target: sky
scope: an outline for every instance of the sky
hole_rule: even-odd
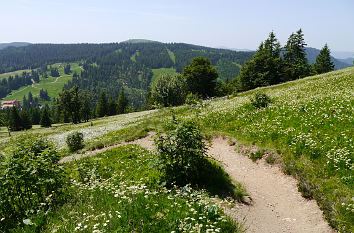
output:
[[[261,41],[266,39],[270,31],[274,31],[281,44],[285,44],[290,34],[302,28],[304,35],[305,41],[309,47],[321,48],[326,42],[332,51],[345,51],[354,52],[354,0],[348,0],[224,0],[213,1],[207,0],[127,0],[123,1],[119,0],[0,0],[0,43],[11,42],[51,43],[95,43],[120,42],[129,39],[147,39],[165,42],[181,42],[213,47],[221,47],[256,50]]]

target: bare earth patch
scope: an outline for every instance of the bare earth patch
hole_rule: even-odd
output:
[[[224,168],[231,176],[235,180],[243,184],[250,196],[252,200],[250,204],[237,204],[232,209],[226,210],[229,215],[239,221],[245,218],[245,225],[247,232],[268,233],[326,233],[334,232],[325,220],[321,211],[314,200],[307,200],[301,196],[297,189],[297,182],[293,177],[285,175],[278,166],[272,166],[268,164],[262,159],[256,163],[252,162],[249,158],[240,153],[235,152],[234,147],[229,145],[227,139],[220,137],[215,137],[207,153],[220,162],[221,162]],[[122,145],[131,144],[136,144],[151,150],[153,149],[153,134],[151,132],[147,137],[130,142],[126,142],[86,153],[87,154],[69,156],[62,159],[61,162],[66,162],[88,156],[92,156],[96,154]]]
[[[246,219],[246,226],[249,232],[270,232],[313,233],[334,232],[324,219],[321,211],[314,200],[308,200],[302,197],[297,188],[297,182],[293,177],[285,175],[278,166],[272,166],[266,163],[263,159],[256,163],[252,162],[249,158],[239,153],[235,152],[234,147],[229,145],[227,140],[220,137],[215,137],[212,145],[209,149],[209,154],[216,159],[222,162],[224,168],[234,179],[243,184],[252,199],[251,205],[244,205],[246,204],[237,205],[228,213],[237,219]]]

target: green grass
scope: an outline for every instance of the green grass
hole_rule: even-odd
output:
[[[174,64],[176,63],[176,61],[174,53],[168,49],[167,50],[167,51],[170,57]]]
[[[232,136],[248,145],[255,144],[262,148],[272,149],[278,152],[282,159],[282,166],[285,172],[294,176],[299,180],[299,189],[305,196],[316,199],[331,226],[343,232],[354,232],[354,225],[354,185],[353,178],[354,146],[353,142],[354,134],[354,67],[328,73],[269,87],[261,88],[243,93],[234,98],[225,98],[212,101],[206,101],[197,116],[195,110],[188,107],[181,107],[176,109],[177,117],[198,117],[203,129],[210,134],[220,134]],[[267,108],[255,109],[250,103],[250,98],[259,90],[272,97],[273,101]],[[254,160],[261,156],[254,154]]]
[[[242,67],[243,66],[235,62],[231,62],[237,66],[241,69]]]
[[[174,68],[162,68],[158,69],[152,69],[153,75],[151,82],[152,84],[155,79],[163,74],[169,74],[173,75],[176,74],[176,69]]]
[[[39,83],[34,84],[34,86],[30,85],[22,87],[17,90],[12,91],[9,95],[2,99],[5,100],[9,100],[18,99],[22,101],[24,95],[28,96],[29,91],[30,92],[32,93],[34,97],[39,97],[39,93],[41,89],[47,90],[48,91],[48,95],[52,98],[57,98],[59,93],[67,82],[72,79],[72,76],[74,72],[80,73],[81,72],[81,68],[79,67],[79,63],[70,63],[71,65],[72,73],[68,75],[64,74],[64,64],[60,63],[56,63],[58,64],[53,64],[52,67],[58,67],[59,69],[60,77],[58,78],[50,76],[49,77],[45,79],[41,79]],[[41,104],[46,104],[47,102],[42,101]]]
[[[167,189],[159,184],[161,174],[158,169],[158,162],[155,155],[143,148],[133,145],[128,145],[107,151],[94,157],[86,158],[64,165],[73,183],[71,196],[64,205],[60,206],[56,209],[48,212],[45,216],[41,214],[29,217],[34,225],[18,227],[14,232],[30,232],[34,231],[47,232],[170,232],[192,232],[205,232],[209,229],[216,229],[220,232],[241,232],[240,226],[224,214],[222,207],[211,198],[208,194],[201,190],[197,191],[187,186],[181,188],[175,187]],[[232,205],[225,200],[225,204]]]
[[[139,51],[135,51],[137,52],[133,54],[130,59],[135,62],[136,62],[136,56],[139,56]]]
[[[29,72],[32,70],[26,69],[24,70],[19,70],[11,72],[5,73],[0,74],[0,81],[5,78],[8,78],[9,76],[22,75],[23,72]]]
[[[299,180],[299,190],[307,197],[316,199],[326,218],[332,227],[342,232],[354,232],[353,223],[354,200],[353,177],[354,100],[354,68],[345,69],[269,87],[262,88],[242,93],[233,98],[226,98],[204,101],[203,106],[192,107],[188,106],[173,108],[177,118],[185,118],[198,117],[203,131],[210,135],[229,135],[248,145],[254,144],[264,149],[271,149],[279,153],[271,162],[279,162],[285,172],[294,176]],[[136,113],[98,119],[93,121],[93,127],[89,123],[85,123],[76,125],[64,124],[51,129],[41,129],[37,127],[27,132],[19,132],[14,136],[29,133],[40,133],[51,137],[59,147],[66,133],[72,130],[81,130],[89,137],[86,149],[102,140],[105,145],[110,145],[129,136],[129,131],[141,130],[136,135],[144,135],[144,129],[158,130],[171,119],[170,108],[154,112]],[[256,109],[250,105],[250,98],[260,90],[271,97],[273,101],[267,108]],[[8,144],[7,136],[5,132],[3,138],[0,134],[0,151]],[[0,131],[6,131],[3,127]]]

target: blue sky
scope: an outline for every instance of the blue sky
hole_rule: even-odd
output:
[[[256,49],[261,41],[273,30],[283,46],[291,33],[296,31],[301,27],[305,35],[305,40],[310,47],[320,48],[327,42],[331,50],[342,51],[354,51],[354,0],[263,0],[245,0],[241,1],[221,0],[216,1],[202,0],[179,0],[175,1],[151,0],[147,1],[139,0],[115,0],[0,0],[0,25],[1,31],[0,42],[25,41],[35,43],[51,42],[49,43],[118,42],[133,38],[142,38],[166,42],[182,42],[215,47],[223,46],[233,48]]]

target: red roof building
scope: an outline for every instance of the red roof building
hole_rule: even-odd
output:
[[[9,101],[3,101],[1,102],[2,106],[2,109],[14,107],[15,105],[15,107],[19,107],[20,105],[20,101],[17,99]]]

